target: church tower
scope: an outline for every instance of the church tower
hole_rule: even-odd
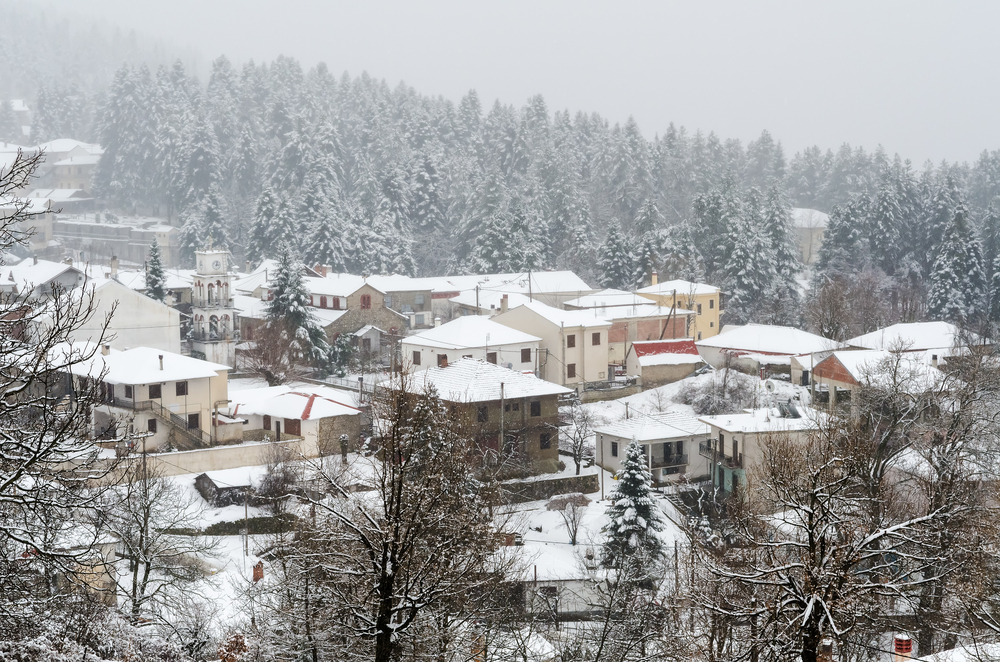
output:
[[[191,339],[192,355],[205,360],[235,367],[236,323],[231,275],[228,266],[229,255],[228,251],[210,250],[196,251],[196,273],[193,279],[192,294],[192,324]]]

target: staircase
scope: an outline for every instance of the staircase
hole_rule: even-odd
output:
[[[211,445],[211,437],[199,428],[189,428],[187,419],[162,406],[159,402],[149,400],[143,401],[137,401],[115,398],[107,403],[114,407],[138,411],[149,411],[158,419],[169,425],[178,437],[177,450],[190,450],[206,448]]]

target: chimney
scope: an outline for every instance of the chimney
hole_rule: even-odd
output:
[[[110,354],[110,345],[106,343],[102,345],[101,352],[102,355],[106,356]]]
[[[893,641],[893,647],[894,651],[892,656],[893,662],[904,662],[911,659],[912,649],[912,640],[907,634],[895,634]]]
[[[33,260],[33,265],[37,265],[38,263],[38,259],[37,255],[34,255],[32,256]]]
[[[658,275],[656,270],[653,270],[651,274],[651,285],[657,285],[658,283]]]
[[[73,262],[72,257],[67,256],[62,260],[63,264],[64,264],[72,266]]]
[[[938,355],[936,354],[932,354],[931,360],[931,364],[933,368],[938,368]]]
[[[118,274],[118,270],[119,262],[117,256],[113,255],[111,258],[111,266],[110,264],[111,272],[111,278],[116,279]]]
[[[440,327],[441,325],[441,318],[439,317],[435,317],[434,320],[434,327]]]
[[[163,368],[163,355],[159,355],[158,357],[159,359],[159,363],[160,369],[162,372]]]
[[[819,662],[833,662],[833,641],[829,638],[822,638],[820,644],[817,658]]]
[[[507,312],[508,308],[508,294],[503,294],[501,301],[501,305],[500,312],[503,313]]]

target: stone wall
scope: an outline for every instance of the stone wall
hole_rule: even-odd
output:
[[[508,499],[513,503],[519,503],[547,499],[552,496],[560,494],[577,493],[589,494],[600,491],[599,476],[595,473],[577,476],[565,476],[529,481],[508,481],[503,484],[503,489]]]

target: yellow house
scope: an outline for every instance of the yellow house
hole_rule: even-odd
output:
[[[652,285],[635,291],[636,293],[660,306],[668,309],[674,306],[694,312],[692,334],[696,341],[716,335],[721,331],[720,323],[723,301],[720,288],[714,286],[682,280],[674,280],[657,283],[655,273]]]

